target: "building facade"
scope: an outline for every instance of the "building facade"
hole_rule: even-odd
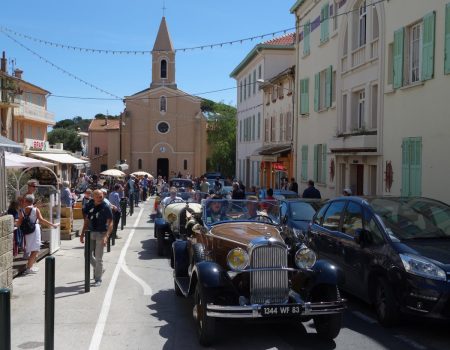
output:
[[[123,116],[120,138],[122,159],[129,164],[131,172],[142,170],[169,178],[178,174],[199,176],[205,173],[207,148],[206,119],[201,110],[201,99],[191,95],[177,88],[175,71],[176,67],[175,52],[167,27],[166,21],[163,16],[152,52],[152,79],[150,87],[131,96],[125,98],[126,107]]]
[[[114,168],[115,165],[119,163],[119,156],[120,151],[119,146],[119,120],[103,119],[95,119],[91,121],[88,130],[88,142],[89,146],[88,151],[88,155],[91,165],[91,170],[94,174],[98,174],[103,171],[109,169]]]
[[[263,112],[264,98],[262,90],[260,90],[258,81],[265,82],[294,65],[294,54],[295,50],[293,33],[258,44],[250,52],[229,75],[236,80],[237,88],[237,106],[236,177],[241,180],[247,186],[257,186],[270,185],[262,183],[266,176],[261,175],[261,169],[265,162],[274,162],[276,155],[265,155],[260,153],[264,145],[264,116]]]

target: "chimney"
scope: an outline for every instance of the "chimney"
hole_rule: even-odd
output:
[[[15,69],[14,72],[14,76],[18,79],[22,79],[22,75],[23,71],[19,69]]]
[[[7,73],[7,61],[5,51],[3,51],[1,60],[0,69],[2,72]]]

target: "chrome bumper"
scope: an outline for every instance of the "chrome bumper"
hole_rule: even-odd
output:
[[[226,306],[211,304],[207,304],[207,316],[211,317],[226,318],[261,318],[259,317],[270,318],[266,316],[261,315],[261,308],[265,306],[271,306],[269,305],[260,305],[262,304],[239,306]],[[342,313],[346,307],[346,299],[341,299],[333,302],[307,302],[299,304],[285,304],[285,306],[298,306],[302,311],[296,316],[311,316]],[[281,315],[277,317],[283,317]]]

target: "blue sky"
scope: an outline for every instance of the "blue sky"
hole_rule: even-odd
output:
[[[78,0],[74,1],[54,0],[24,0],[19,5],[14,1],[3,2],[0,14],[0,26],[36,38],[67,45],[90,48],[117,50],[151,50],[162,18],[163,0]],[[91,88],[63,73],[32,54],[27,48],[72,74],[98,87],[121,97],[129,95],[149,87],[151,80],[151,66],[150,55],[117,55],[80,52],[55,47],[12,35],[18,41],[26,47],[21,46],[0,32],[0,49],[6,52],[7,58],[16,60],[16,67],[24,71],[22,78],[49,91],[54,95],[109,98],[106,94]],[[225,1],[211,0],[166,0],[166,18],[170,34],[175,48],[191,47],[240,39],[270,33],[296,26],[294,17],[289,11],[295,0],[229,0]],[[234,87],[236,82],[228,75],[256,44],[273,38],[269,36],[263,39],[223,46],[219,48],[180,52],[176,54],[176,79],[179,88],[192,94]],[[55,119],[59,120],[79,116],[91,118],[98,113],[119,114],[123,109],[122,101],[86,100],[50,97],[48,101],[48,109],[55,114]],[[232,90],[202,95],[202,97],[235,105],[237,91]]]

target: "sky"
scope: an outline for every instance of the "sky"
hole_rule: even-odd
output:
[[[187,48],[237,40],[284,30],[295,27],[295,19],[289,10],[296,0],[164,0],[77,0],[73,1],[57,0],[22,0],[19,6],[16,1],[3,2],[0,14],[0,49],[5,52],[9,60],[8,69],[10,73],[13,66],[23,70],[23,79],[49,91],[48,110],[55,114],[56,121],[75,117],[92,118],[99,113],[117,115],[123,110],[124,106],[121,100],[105,100],[113,97],[76,80],[73,76],[121,98],[148,88],[151,82],[151,57],[149,53],[127,55],[94,53],[58,47],[29,39],[25,36],[63,45],[95,49],[151,51],[163,14],[163,3],[165,2],[165,15],[169,32],[175,49]],[[176,51],[176,81],[179,89],[194,95],[229,88],[225,91],[198,95],[213,101],[236,105],[236,82],[228,76],[257,43],[271,39],[272,35],[250,41],[200,50]]]

